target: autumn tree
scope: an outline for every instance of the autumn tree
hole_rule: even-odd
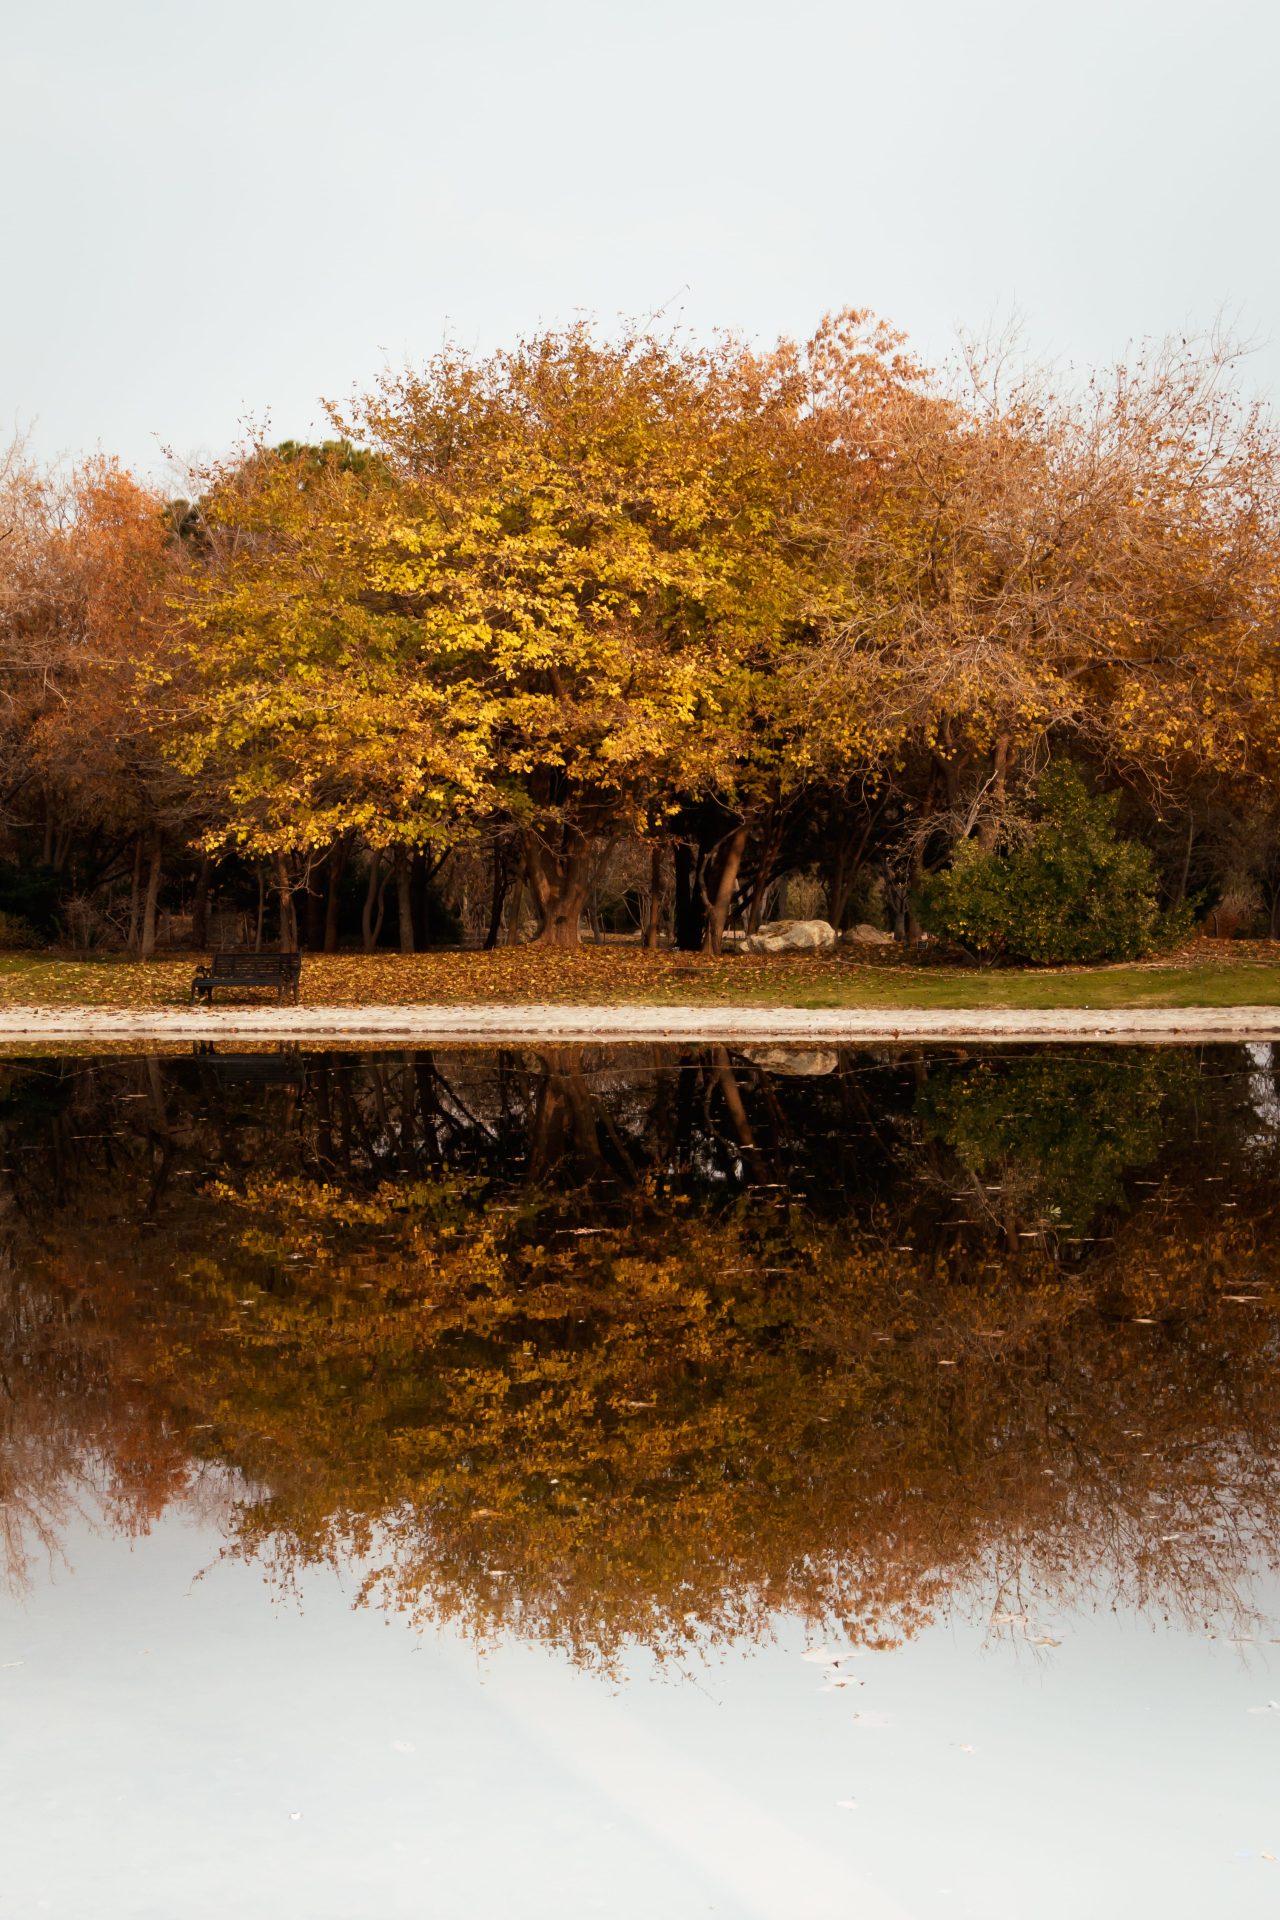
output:
[[[39,828],[42,865],[76,885],[93,887],[133,868],[127,943],[148,954],[156,942],[156,909],[165,843],[183,845],[190,821],[186,797],[157,750],[142,684],[147,664],[165,644],[164,598],[173,543],[160,498],[107,458],[95,457],[63,476],[11,462],[4,491],[11,511],[9,538],[0,543],[0,628],[3,632],[9,751],[20,771],[11,786],[12,826]]]
[[[710,350],[636,332],[606,343],[582,325],[479,360],[447,351],[421,370],[388,377],[339,421],[367,452],[323,451],[300,466],[296,451],[260,449],[213,478],[206,495],[214,558],[192,578],[183,671],[173,699],[174,760],[189,778],[224,796],[220,830],[254,851],[304,850],[353,829],[375,846],[418,846],[467,831],[506,829],[517,837],[545,943],[575,945],[593,851],[620,834],[662,835],[678,812],[698,809],[729,824],[714,836],[712,882],[699,870],[711,946],[717,947],[756,796],[788,780],[814,716],[787,667],[828,617],[836,516],[848,508],[850,460],[833,460],[832,397],[841,382],[888,390],[903,377],[896,345],[855,318],[799,352],[786,346],[763,358],[729,340]],[[841,432],[853,415],[842,393]]]
[[[812,682],[835,700],[850,696],[894,718],[898,734],[873,793],[893,793],[901,830],[890,860],[906,878],[971,834],[991,847],[1017,794],[1056,745],[1087,753],[1108,773],[1167,797],[1193,773],[1215,777],[1242,767],[1268,729],[1274,654],[1272,603],[1278,543],[1275,446],[1264,413],[1233,384],[1229,349],[1195,343],[1162,349],[1076,388],[1004,355],[971,355],[958,378],[926,397],[905,393],[893,420],[878,509],[849,527],[848,567],[857,587],[854,618],[835,637]]]

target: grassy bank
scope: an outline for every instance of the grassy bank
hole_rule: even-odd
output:
[[[472,953],[306,956],[303,963],[301,1001],[310,1005],[401,1005],[410,1003],[719,1004],[813,1008],[869,1007],[1098,1009],[1207,1006],[1280,1005],[1280,943],[1197,943],[1164,962],[1088,969],[979,971],[943,965],[913,966],[891,954],[781,957],[737,956],[716,960],[676,953],[645,954],[633,948],[585,948],[575,953],[548,953],[528,948]],[[185,1004],[195,960],[189,955],[139,962],[122,959],[10,954],[0,956],[0,1006],[164,1007]]]

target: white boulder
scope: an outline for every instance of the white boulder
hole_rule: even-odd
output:
[[[840,935],[841,943],[849,945],[893,945],[895,936],[891,933],[873,926],[868,923],[861,923],[852,929],[847,930]]]
[[[828,922],[820,920],[780,920],[764,923],[756,934],[746,936],[739,944],[739,950],[749,953],[768,954],[791,952],[819,952],[833,950],[838,942],[835,930]]]

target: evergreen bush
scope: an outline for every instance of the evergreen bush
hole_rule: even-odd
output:
[[[982,960],[1055,965],[1141,958],[1189,931],[1189,914],[1161,914],[1155,861],[1146,847],[1122,837],[1117,829],[1118,796],[1092,792],[1077,767],[1065,762],[1046,769],[1035,790],[1035,826],[1024,841],[990,852],[971,839],[956,848],[949,868],[928,880],[917,903],[918,916],[925,929],[970,951]]]

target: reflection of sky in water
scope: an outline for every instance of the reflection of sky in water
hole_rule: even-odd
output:
[[[6,1812],[0,1914],[82,1920],[209,1920],[262,1914],[309,1920],[607,1915],[613,1920],[712,1914],[734,1919],[966,1915],[985,1920],[1274,1914],[1279,1893],[1280,1757],[1280,1712],[1250,1713],[1280,1691],[1264,1629],[1249,1649],[1101,1611],[1040,1621],[1062,1644],[1041,1652],[955,1624],[929,1628],[901,1651],[864,1655],[844,1669],[864,1684],[828,1693],[824,1668],[802,1660],[802,1634],[784,1623],[777,1645],[719,1656],[682,1679],[637,1657],[621,1687],[542,1651],[509,1643],[480,1662],[461,1639],[413,1634],[349,1603],[350,1591],[326,1575],[308,1580],[302,1610],[271,1602],[258,1569],[225,1562],[191,1583],[217,1551],[218,1536],[172,1514],[140,1542],[74,1530],[65,1567],[0,1606],[0,1787]],[[1265,1612],[1280,1614],[1280,1595],[1262,1591]]]
[[[0,1604],[0,1920],[293,1920],[520,1920],[966,1916],[981,1920],[1264,1915],[1280,1904],[1280,1684],[1269,1625],[1238,1646],[1233,1622],[1280,1617],[1280,1578],[1246,1579],[1250,1557],[1278,1562],[1280,1118],[1274,1049],[842,1053],[815,1077],[730,1055],[250,1057],[17,1064],[0,1081],[0,1540],[13,1588]],[[849,1659],[833,1690],[826,1663],[805,1660],[805,1613],[906,1645]],[[399,1611],[497,1624],[484,1659],[459,1629],[415,1635]],[[734,1640],[771,1605],[794,1610],[771,1645]],[[685,1670],[654,1655],[700,1636],[719,1649]],[[971,1617],[1025,1604],[1034,1611],[987,1634]],[[356,1611],[357,1563],[387,1576]],[[99,1496],[112,1523],[96,1532],[75,1510]]]

